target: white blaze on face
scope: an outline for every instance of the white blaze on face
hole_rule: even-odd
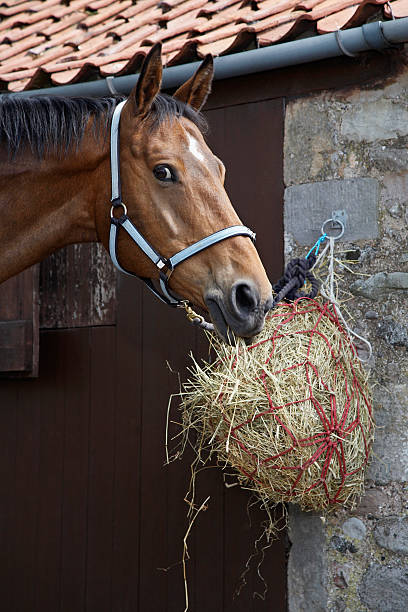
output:
[[[204,154],[200,148],[200,144],[199,143],[194,137],[189,134],[187,134],[188,139],[189,143],[189,150],[199,161],[204,162],[205,158]]]

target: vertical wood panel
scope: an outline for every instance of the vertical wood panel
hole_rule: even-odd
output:
[[[226,165],[226,188],[236,209],[245,223],[257,232],[257,248],[271,281],[275,282],[282,275],[283,257],[283,158],[283,100],[271,100],[208,111],[211,128],[210,144]],[[285,580],[284,547],[283,539],[279,540],[268,550],[262,569],[269,586],[269,591],[265,602],[253,598],[253,592],[263,589],[263,585],[257,579],[256,562],[246,577],[248,584],[239,597],[233,598],[247,560],[252,552],[255,540],[261,532],[260,524],[266,517],[260,512],[252,512],[252,529],[247,514],[248,493],[237,488],[224,489],[223,528],[224,545],[223,552],[224,594],[223,611],[259,612],[274,609],[284,609],[284,593],[281,587]],[[275,559],[279,559],[281,563],[275,564]]]
[[[193,531],[192,538],[194,545],[192,549],[192,556],[194,563],[196,589],[193,595],[192,609],[205,611],[224,612],[224,550],[225,546],[224,529],[224,492],[223,475],[214,460],[211,467],[200,473],[197,482],[197,501],[204,501],[209,494],[211,496],[208,505],[208,509],[201,514]],[[208,344],[205,336],[201,331],[197,330],[195,354],[208,360]]]
[[[63,328],[72,328],[89,326],[110,325],[114,324],[116,319],[116,271],[110,260],[109,255],[100,243],[70,245],[56,252],[42,262],[40,272],[40,327],[44,329]]]
[[[118,319],[116,336],[117,366],[115,373],[116,392],[115,439],[114,511],[114,525],[112,585],[113,612],[137,612],[139,570],[140,472],[140,450],[142,371],[142,286],[134,279],[122,275],[119,280]]]
[[[17,409],[18,391],[15,385],[8,381],[0,381],[0,574],[2,578],[0,582],[0,600],[5,610],[12,610],[15,603],[15,594],[12,588],[15,571],[15,564],[11,561],[14,559],[15,539],[14,519],[16,506],[18,502],[16,498],[16,452],[17,430]]]
[[[143,341],[143,415],[142,419],[141,458],[142,477],[140,494],[141,498],[140,585],[139,610],[183,610],[183,587],[181,566],[167,572],[159,572],[157,568],[169,566],[180,561],[182,556],[182,542],[186,527],[186,507],[183,501],[190,473],[179,462],[169,470],[165,465],[165,433],[166,415],[169,396],[178,390],[178,376],[169,370],[166,360],[175,372],[184,369],[188,353],[195,344],[194,330],[179,309],[169,309],[163,317],[162,305],[145,291],[144,298],[144,312],[149,314],[144,317]],[[190,581],[195,580],[189,568]]]
[[[14,554],[11,559],[15,570],[11,587],[18,597],[21,612],[28,612],[33,610],[35,598],[35,573],[39,495],[38,491],[39,479],[40,420],[39,412],[36,408],[39,398],[34,381],[26,381],[18,389],[17,416],[16,465],[15,475],[16,481],[16,498],[18,502],[15,507],[13,525],[15,531]]]
[[[279,99],[208,111],[207,114],[211,127],[209,138],[210,145],[226,165],[226,188],[233,204],[244,222],[257,233],[257,248],[271,281],[275,282],[282,275],[283,256],[283,100]]]
[[[72,612],[85,609],[86,575],[87,509],[88,498],[89,440],[89,380],[90,370],[89,329],[62,332],[64,339],[64,353],[61,366],[65,372],[65,427],[64,450],[64,477],[61,556],[61,612]]]
[[[39,612],[51,610],[59,611],[60,599],[61,567],[61,532],[63,484],[64,416],[65,396],[64,384],[65,376],[63,356],[64,352],[64,337],[59,334],[41,333],[40,358],[41,366],[40,379],[34,383],[41,390],[37,393],[38,401],[32,408],[40,413],[39,497],[37,532],[35,578],[36,584],[36,596],[34,610]]]
[[[90,335],[91,347],[90,382],[89,485],[87,556],[87,579],[86,610],[94,612],[110,612],[112,608],[111,593],[113,518],[113,496],[115,424],[115,378],[114,374],[116,365],[115,328],[92,328]]]

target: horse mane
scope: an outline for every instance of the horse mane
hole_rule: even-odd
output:
[[[63,155],[75,146],[78,150],[88,122],[93,117],[93,133],[96,139],[102,134],[107,136],[111,118],[116,105],[125,97],[93,98],[78,97],[73,98],[54,96],[40,96],[24,97],[0,95],[0,144],[7,147],[9,156],[13,158],[27,145],[33,154],[40,160],[52,153]],[[183,116],[189,119],[204,133],[207,124],[203,116],[188,105],[165,94],[158,94],[146,119],[152,131],[166,120]]]

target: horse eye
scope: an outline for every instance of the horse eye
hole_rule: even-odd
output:
[[[170,182],[175,180],[174,174],[169,166],[162,164],[157,166],[156,166],[153,171],[154,176],[159,180],[165,182]]]

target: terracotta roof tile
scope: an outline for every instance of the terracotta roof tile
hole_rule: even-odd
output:
[[[202,7],[208,3],[207,0],[188,0],[179,4],[173,9],[171,11],[163,13],[163,20],[169,22],[187,13],[193,13],[195,18],[198,12]]]
[[[215,3],[207,2],[208,6],[202,8],[199,15],[204,14],[210,15],[216,13],[217,13],[232,5],[236,5],[238,6],[242,5],[242,0],[221,0]]]
[[[36,34],[32,34],[32,35],[12,45],[0,45],[0,62],[5,62],[3,61],[10,58],[10,62],[12,62],[14,57],[18,54],[23,52],[27,52],[31,48],[33,48],[41,42],[45,40],[45,37]]]
[[[31,77],[35,72],[35,68],[30,68],[32,69],[26,69],[18,70],[8,73],[4,73],[1,75],[1,79],[5,81],[9,82],[9,89],[10,87],[10,82],[11,82],[15,80],[25,79]]]
[[[408,16],[408,0],[395,0],[394,2],[386,3],[386,6],[384,8],[385,16],[389,18],[402,18]]]
[[[250,31],[257,32],[261,32],[279,26],[283,24],[291,24],[292,27],[299,19],[308,18],[307,13],[304,11],[289,10],[291,11],[288,11],[272,15],[267,18],[252,24],[249,28]]]
[[[234,22],[239,22],[244,21],[244,19],[249,12],[252,12],[250,8],[246,7],[239,8],[233,7],[227,7],[226,10],[207,18],[200,12],[201,18],[198,16],[194,25],[194,32],[199,34],[207,32],[229,23]]]
[[[72,26],[79,24],[86,19],[86,14],[78,12],[74,12],[73,14],[66,16],[52,25],[44,29],[42,33],[48,37],[52,38],[54,41],[54,36],[58,33],[64,31]]]
[[[251,12],[245,19],[248,21],[260,21],[272,15],[275,15],[295,8],[299,1],[300,0],[267,0],[259,5],[259,10]]]
[[[381,5],[385,4],[387,0],[365,0],[362,2],[356,2],[356,0],[325,0],[321,2],[313,8],[310,14],[313,19],[316,20],[323,18],[336,13],[350,7],[353,7],[356,12],[361,6],[366,4]]]
[[[233,36],[228,38],[214,42],[206,44],[198,44],[198,50],[202,57],[208,54],[211,54],[215,56],[220,55],[227,49],[229,48],[236,39],[237,37]]]
[[[15,42],[21,40],[32,34],[40,33],[44,34],[43,30],[55,22],[50,18],[37,23],[35,23],[30,26],[23,28],[15,28],[9,29],[4,32],[4,37],[1,41],[1,43],[10,43]]]
[[[385,19],[408,17],[408,0],[319,0],[220,0],[216,1],[196,0],[120,0],[0,0],[0,90],[17,91],[22,88],[34,88],[131,73],[139,70],[149,47],[157,41],[162,41],[164,62],[171,65],[197,60],[208,53],[219,55],[234,53],[258,46],[266,46],[292,39],[309,28],[321,34],[361,24],[381,8]]]
[[[298,8],[300,9],[309,10],[313,9],[314,7],[322,2],[322,0],[304,0],[303,2],[299,2],[298,4]]]
[[[321,34],[329,33],[339,29],[351,27],[360,21],[360,14],[362,10],[366,11],[367,15],[376,11],[374,5],[369,5],[357,7],[355,5],[339,11],[333,14],[318,20],[317,23],[317,31]]]
[[[34,3],[29,1],[25,1],[25,2],[13,4],[9,4],[8,6],[0,6],[0,16],[7,17],[15,15],[20,13],[26,10],[35,10],[36,7],[41,6],[41,3],[39,2]]]
[[[103,54],[108,55],[120,52],[127,48],[131,47],[135,51],[135,47],[139,42],[141,45],[143,40],[152,35],[157,31],[158,27],[157,25],[146,25],[141,28],[135,30],[119,42],[112,44],[110,36],[107,39],[107,44]]]
[[[286,40],[290,34],[294,34],[294,31],[298,30],[299,25],[299,21],[292,22],[288,22],[278,25],[277,26],[260,32],[258,36],[258,40],[261,47],[268,46],[277,42]]]
[[[112,4],[112,0],[96,0],[92,1],[92,0],[87,2],[87,9],[92,11],[96,11],[102,8],[106,7]]]
[[[119,4],[115,2],[109,6],[101,9],[97,11],[95,15],[92,15],[86,18],[83,23],[86,28],[91,28],[107,21],[112,17],[120,16],[122,12],[123,12],[132,5],[132,0],[125,0]]]

